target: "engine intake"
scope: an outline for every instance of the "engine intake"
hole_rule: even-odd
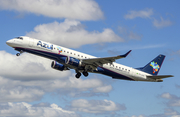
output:
[[[66,64],[71,65],[77,67],[81,67],[82,65],[81,61],[78,59],[71,57],[68,56],[65,61]]]
[[[54,69],[61,71],[66,70],[70,70],[68,68],[61,64],[55,61],[52,61],[51,67]]]

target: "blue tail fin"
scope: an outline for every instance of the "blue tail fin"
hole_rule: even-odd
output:
[[[141,68],[137,68],[137,69],[150,74],[153,75],[157,75],[160,69],[165,58],[165,55],[160,55],[162,54],[159,55],[154,59],[146,65],[145,66]]]

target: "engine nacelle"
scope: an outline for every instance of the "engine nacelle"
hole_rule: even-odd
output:
[[[53,61],[51,65],[52,68],[58,70],[62,71],[65,70],[70,70],[68,68],[61,64],[55,61]]]
[[[82,65],[81,61],[78,59],[71,57],[68,56],[65,61],[65,63],[76,67],[81,67]]]

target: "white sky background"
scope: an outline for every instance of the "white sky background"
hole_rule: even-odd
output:
[[[139,117],[180,117],[180,87],[178,70],[180,62],[178,61],[180,56],[179,39],[180,16],[177,12],[179,9],[178,5],[180,1],[154,1],[148,2],[138,1],[141,3],[130,1],[123,2],[117,1],[109,1],[81,0],[12,0],[0,0],[0,14],[2,20],[0,22],[0,41],[2,45],[0,49],[0,116],[41,116],[43,117],[50,116],[54,117],[59,116],[65,117],[95,116],[102,117],[106,116]],[[41,57],[25,53],[18,57],[14,55],[16,52],[4,43],[9,39],[20,35],[25,35],[84,52],[99,56],[110,56],[113,54],[121,54],[131,49],[135,50],[124,60],[118,60],[119,63],[134,67],[142,66],[159,54],[166,54],[167,56],[163,66],[160,72],[162,74],[171,74],[176,76],[174,78],[166,79],[161,83],[129,82],[130,81],[115,80],[109,77],[95,74],[91,74],[88,78],[83,77],[77,80],[74,76],[75,74],[74,70],[62,72],[55,70],[50,67],[52,61]]]

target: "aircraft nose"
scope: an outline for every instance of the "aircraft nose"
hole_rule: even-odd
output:
[[[14,41],[13,40],[9,40],[5,43],[8,45],[12,47]]]

